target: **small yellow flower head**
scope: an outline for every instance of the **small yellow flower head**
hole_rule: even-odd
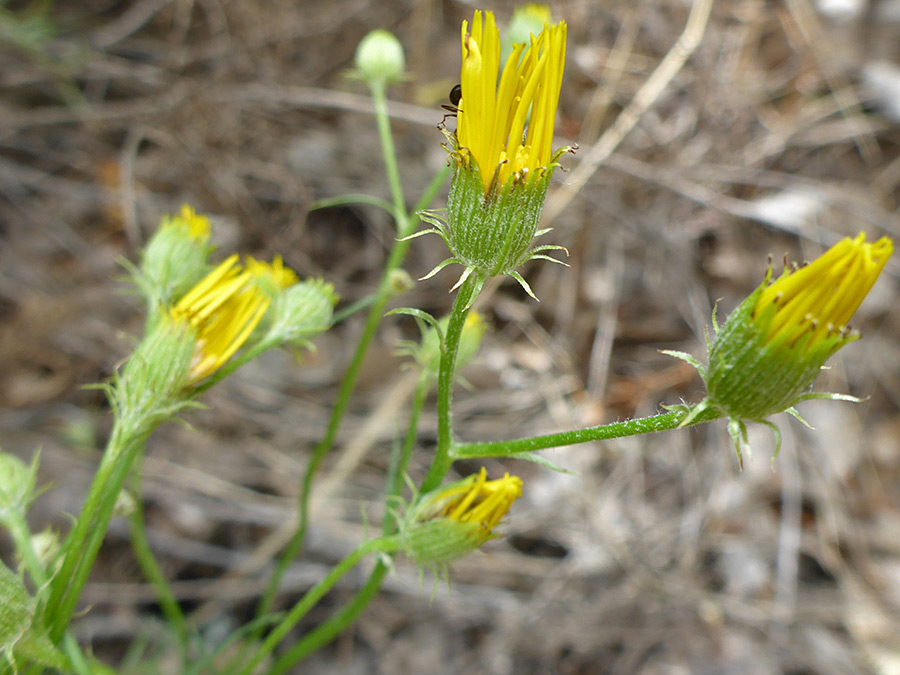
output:
[[[482,468],[480,473],[422,495],[410,509],[401,524],[400,534],[404,541],[404,547],[409,557],[421,566],[442,569],[450,562],[466,555],[479,547],[487,540],[495,537],[493,530],[522,492],[522,480],[506,473],[502,479],[490,481],[486,480],[486,470]]]
[[[195,350],[188,376],[188,383],[194,383],[210,375],[222,366],[242,347],[261,321],[271,301],[270,297],[261,286],[284,274],[279,266],[269,266],[253,261],[253,269],[244,269],[238,262],[238,255],[233,255],[220,264],[183,297],[178,302],[170,311],[171,318],[176,322],[189,326],[195,333]]]
[[[191,288],[206,272],[207,260],[212,249],[209,243],[210,235],[210,223],[207,217],[197,214],[191,206],[183,205],[177,216],[164,215],[159,227],[150,239],[142,252],[140,269],[135,275],[135,281],[138,288],[147,299],[150,308],[164,307]]]
[[[528,43],[515,44],[501,68],[501,41],[493,13],[476,11],[470,30],[468,21],[462,23],[461,99],[458,104],[456,133],[446,132],[454,173],[448,198],[446,220],[431,212],[421,215],[444,238],[454,257],[443,263],[435,271],[454,261],[466,267],[465,277],[475,271],[481,278],[508,274],[530,290],[515,269],[532,258],[549,258],[540,252],[560,247],[551,246],[532,248],[537,230],[547,189],[559,157],[567,148],[552,150],[553,132],[565,61],[566,24],[561,21],[552,25],[544,24],[538,36],[531,35]]]
[[[764,281],[728,318],[709,347],[709,364],[705,367],[687,358],[698,366],[707,388],[708,398],[692,410],[683,424],[707,409],[717,410],[730,418],[729,428],[739,456],[742,445],[746,443],[745,420],[761,422],[772,427],[776,434],[776,455],[780,437],[773,424],[764,419],[770,415],[784,411],[797,415],[793,407],[798,402],[812,398],[851,398],[836,394],[814,394],[807,391],[827,359],[843,346],[859,338],[859,334],[849,328],[848,323],[872,287],[893,252],[893,244],[887,237],[870,244],[861,232],[855,239],[843,239],[812,263],[802,267],[788,269],[770,284],[771,267]]]
[[[162,227],[176,227],[185,229],[192,238],[198,241],[207,241],[210,236],[210,222],[207,216],[197,214],[191,206],[186,204],[181,207],[178,217],[165,216],[163,222]]]

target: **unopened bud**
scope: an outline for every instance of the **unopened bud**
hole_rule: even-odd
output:
[[[450,562],[466,555],[481,546],[484,542],[497,536],[493,530],[522,492],[522,480],[507,473],[502,479],[486,481],[486,472],[483,467],[479,473],[437,489],[422,496],[409,510],[401,523],[400,532],[408,556],[420,566],[441,570]]]
[[[405,60],[402,46],[395,36],[387,31],[380,29],[371,32],[360,42],[356,54],[356,66],[363,77],[371,84],[387,84],[397,81],[401,77],[404,70]]]

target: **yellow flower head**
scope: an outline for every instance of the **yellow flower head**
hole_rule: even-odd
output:
[[[227,362],[242,346],[260,323],[271,301],[270,297],[255,281],[261,269],[270,267],[254,261],[254,270],[241,268],[236,254],[224,261],[188,292],[169,312],[173,320],[188,324],[196,333],[195,352],[188,376],[189,382],[196,382],[210,375]]]
[[[201,241],[205,241],[209,239],[210,235],[210,221],[206,216],[197,214],[191,205],[183,204],[177,217],[167,217],[162,226],[176,226],[185,228],[192,238]]]
[[[767,327],[767,341],[795,345],[807,335],[804,348],[808,349],[828,337],[846,330],[846,326],[872,287],[893,251],[893,243],[886,237],[868,244],[864,233],[860,233],[855,239],[844,238],[812,263],[795,270],[789,270],[761,292],[753,311],[753,319],[758,320],[761,316],[772,314]]]
[[[486,469],[482,467],[480,473],[467,478],[437,491],[430,501],[433,518],[445,518],[462,523],[473,523],[479,526],[473,535],[482,542],[491,536],[492,530],[499,522],[522,492],[522,482],[520,478],[506,473],[503,478],[491,481],[486,480]]]
[[[462,98],[459,104],[457,138],[460,157],[465,163],[473,159],[481,175],[484,191],[488,192],[495,180],[502,187],[511,176],[549,166],[553,157],[552,146],[553,129],[565,61],[566,24],[561,21],[552,26],[546,25],[540,35],[532,38],[530,45],[516,44],[501,71],[500,66],[501,43],[493,13],[475,11],[470,34],[468,22],[463,21],[461,34],[462,48],[461,90]]]
[[[729,418],[728,427],[739,461],[747,444],[746,421],[760,422],[769,426],[775,434],[775,456],[779,450],[781,436],[776,425],[765,418],[783,411],[799,416],[794,407],[798,402],[818,398],[858,400],[845,395],[811,392],[810,388],[826,360],[841,348],[859,337],[847,324],[870,290],[893,252],[893,244],[887,237],[870,244],[862,232],[855,238],[842,240],[809,265],[785,271],[776,281],[769,283],[771,267],[764,282],[732,312],[721,327],[714,323],[715,339],[709,345],[709,361],[705,367],[687,354],[669,352],[697,366],[706,385],[708,398],[692,408],[681,424],[686,425],[709,409]]]
[[[446,571],[447,564],[470,553],[495,536],[493,530],[522,492],[522,481],[517,477],[506,474],[501,479],[490,481],[486,480],[486,470],[482,468],[480,473],[440,488],[421,496],[400,522],[400,532],[406,552],[419,566],[432,568],[439,574]]]

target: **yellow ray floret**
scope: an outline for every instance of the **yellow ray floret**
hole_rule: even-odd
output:
[[[855,237],[843,239],[812,263],[796,270],[786,272],[763,291],[753,313],[754,320],[769,307],[774,305],[776,309],[768,328],[768,341],[786,338],[794,342],[811,330],[812,336],[806,347],[811,346],[828,335],[844,329],[872,287],[893,251],[893,243],[885,237],[873,243],[867,243],[864,232]]]
[[[500,73],[500,38],[493,13],[475,11],[470,34],[467,20],[462,23],[462,59],[461,80],[462,98],[459,105],[457,137],[461,155],[473,159],[478,166],[485,191],[490,188],[496,173],[498,185],[503,185],[510,176],[524,170],[531,171],[549,165],[552,157],[552,137],[565,60],[566,24],[562,21],[552,26],[546,25],[540,35],[532,38],[530,45],[516,44]]]
[[[210,221],[206,216],[198,214],[190,205],[184,204],[181,208],[178,217],[172,220],[181,222],[188,230],[191,237],[198,240],[205,240],[209,239],[210,233]]]
[[[174,320],[184,322],[196,331],[196,346],[188,377],[190,382],[196,382],[210,375],[227,362],[243,345],[261,321],[270,303],[270,298],[254,280],[264,271],[270,273],[270,266],[254,261],[256,268],[244,269],[238,263],[238,255],[233,255],[224,261],[204,278],[171,309],[170,314]],[[281,276],[285,268],[279,267]]]
[[[462,523],[476,523],[480,525],[479,536],[486,538],[490,535],[491,531],[508,511],[512,504],[522,493],[522,481],[518,477],[505,474],[503,478],[491,481],[486,481],[486,472],[483,466],[481,472],[471,480],[459,482],[438,495],[437,500],[442,501],[447,500],[439,515]]]

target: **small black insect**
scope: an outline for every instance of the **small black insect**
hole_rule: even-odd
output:
[[[462,90],[460,84],[456,84],[451,90],[449,94],[449,99],[453,107],[458,107],[460,101],[462,97]]]
[[[450,105],[442,104],[441,107],[449,113],[445,116],[445,120],[447,116],[455,116],[459,111],[458,105],[462,97],[461,84],[457,84],[450,90],[449,97]]]

